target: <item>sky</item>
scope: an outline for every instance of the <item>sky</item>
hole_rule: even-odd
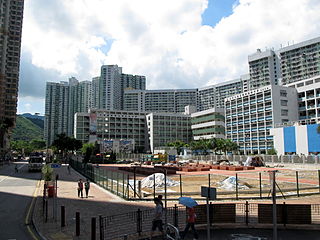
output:
[[[18,113],[37,113],[44,114],[45,90],[46,82],[68,81],[69,77],[74,76],[80,81],[89,80],[99,75],[101,64],[116,64],[122,67],[124,73],[147,76],[147,89],[182,89],[199,88],[239,78],[243,74],[248,73],[248,56],[259,48],[263,50],[270,48],[277,50],[284,46],[320,36],[320,0],[165,0],[56,0],[52,1],[34,0],[25,0],[18,99]]]

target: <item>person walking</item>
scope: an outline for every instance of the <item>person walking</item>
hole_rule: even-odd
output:
[[[186,226],[182,234],[181,239],[184,239],[188,232],[190,227],[191,227],[192,233],[193,231],[193,236],[194,240],[198,239],[198,234],[195,228],[195,226],[196,216],[194,207],[190,208],[191,207],[187,207],[187,216],[188,214],[187,222]]]
[[[86,198],[88,198],[89,191],[90,187],[90,181],[87,179],[86,178],[85,187]]]
[[[152,223],[152,227],[151,232],[150,239],[152,239],[154,232],[157,228],[162,233],[162,237],[164,233],[163,230],[163,224],[162,220],[163,208],[161,202],[162,201],[158,198],[156,198],[155,197],[154,202],[156,205],[154,211],[154,217]]]
[[[79,179],[78,184],[78,197],[82,196],[80,197],[83,198],[83,184],[82,179]]]

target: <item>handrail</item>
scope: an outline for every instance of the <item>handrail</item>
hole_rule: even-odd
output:
[[[166,238],[170,240],[178,240],[182,239],[180,237],[179,230],[173,225],[169,223],[167,223],[166,230]]]

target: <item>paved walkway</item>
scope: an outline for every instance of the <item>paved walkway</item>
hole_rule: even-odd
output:
[[[140,209],[150,209],[154,207],[154,204],[150,202],[132,202],[126,201],[121,198],[110,193],[98,186],[92,183],[88,198],[78,198],[77,193],[77,182],[82,176],[72,169],[70,175],[67,170],[67,166],[62,166],[61,168],[55,169],[55,173],[59,175],[58,186],[57,201],[56,205],[57,213],[54,220],[54,205],[52,197],[48,199],[48,220],[46,223],[43,214],[42,196],[43,190],[43,180],[38,193],[38,197],[35,208],[34,217],[34,222],[37,229],[46,239],[57,239],[61,240],[72,239],[90,239],[91,235],[91,218],[99,215],[108,216],[130,212]],[[75,237],[75,220],[76,212],[80,212],[80,237]],[[66,227],[61,228],[60,212],[61,206],[65,206],[66,212]]]
[[[108,216],[119,215],[119,220],[116,226],[111,225],[107,226],[113,228],[114,232],[126,234],[125,218],[121,223],[121,219],[125,217],[118,214],[124,214],[135,211],[139,208],[142,210],[151,209],[155,206],[152,202],[136,202],[126,201],[121,198],[116,196],[96,185],[91,182],[91,188],[89,194],[89,198],[78,198],[77,193],[77,181],[84,176],[82,176],[72,169],[70,174],[68,173],[67,166],[62,166],[61,168],[55,169],[55,173],[59,175],[56,209],[56,216],[54,213],[54,203],[52,198],[48,199],[48,219],[46,223],[43,215],[42,194],[44,181],[42,181],[38,192],[38,196],[35,207],[34,216],[34,222],[38,231],[48,240],[91,239],[91,218],[96,216],[98,226],[98,215]],[[320,196],[317,195],[303,198],[287,199],[286,202],[303,203],[320,203]],[[60,210],[61,206],[65,206],[66,212],[66,227],[60,227],[61,222],[60,217]],[[80,236],[75,236],[75,220],[76,212],[80,212]],[[175,204],[177,202],[170,202],[168,206]],[[133,217],[127,214],[127,218]],[[99,235],[97,229],[97,238]]]

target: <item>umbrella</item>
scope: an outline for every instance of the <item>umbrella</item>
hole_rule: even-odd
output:
[[[195,200],[190,197],[180,197],[179,199],[179,203],[187,207],[190,207],[191,208],[198,205],[198,204]]]

